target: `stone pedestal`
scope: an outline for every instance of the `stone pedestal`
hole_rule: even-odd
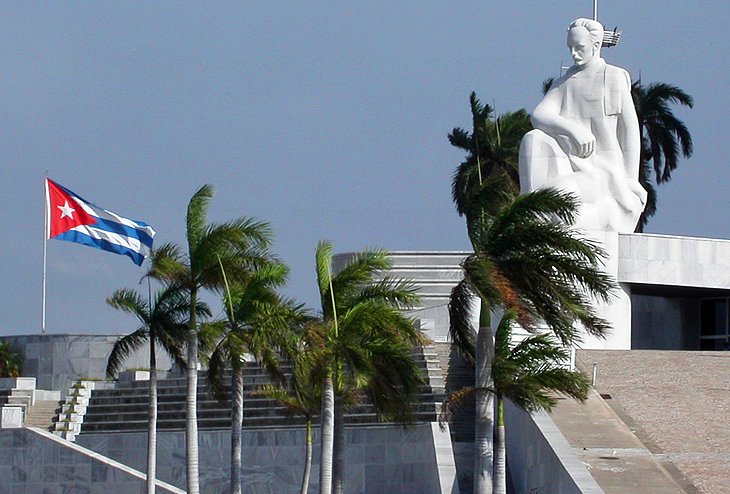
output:
[[[596,300],[595,305],[598,315],[609,322],[612,329],[607,333],[605,338],[599,338],[584,333],[583,341],[578,347],[588,349],[631,349],[631,307],[630,288],[624,284],[619,284],[608,303]],[[618,280],[619,264],[619,234],[615,232],[591,230],[583,233],[585,238],[598,244],[607,253],[604,262],[604,271],[615,280]]]

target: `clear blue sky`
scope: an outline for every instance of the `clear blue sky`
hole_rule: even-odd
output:
[[[293,270],[287,293],[311,305],[317,300],[312,256],[318,239],[331,239],[340,253],[376,246],[392,250],[462,250],[468,247],[462,220],[455,214],[450,197],[451,174],[464,155],[450,146],[445,136],[455,126],[469,126],[468,96],[472,89],[501,112],[537,105],[543,80],[569,60],[564,33],[572,18],[592,15],[591,0],[549,2],[484,0],[477,2],[0,2],[0,183],[5,213],[1,216],[0,335],[36,333],[40,331],[44,173],[97,205],[154,225],[158,242],[183,242],[184,213],[188,199],[199,186],[208,182],[218,189],[209,216],[215,222],[246,214],[271,223],[276,235],[274,249]],[[604,51],[604,58],[648,82],[660,81],[676,84],[695,97],[695,109],[676,111],[692,131],[696,150],[693,159],[681,163],[672,183],[659,188],[659,212],[649,225],[648,232],[729,238],[727,194],[730,172],[727,167],[730,45],[726,41],[730,3],[718,1],[600,1],[599,20],[624,32],[620,46]],[[133,330],[135,321],[107,307],[103,300],[118,287],[135,287],[143,271],[125,258],[64,242],[48,241],[48,333],[107,333]]]

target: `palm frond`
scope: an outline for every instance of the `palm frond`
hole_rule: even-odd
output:
[[[187,207],[186,224],[186,237],[188,241],[188,252],[192,253],[197,250],[198,243],[203,236],[207,223],[207,212],[210,201],[214,195],[214,189],[211,185],[205,184],[196,191],[191,198]]]
[[[332,275],[331,270],[333,247],[332,242],[325,240],[321,240],[316,247],[315,260],[317,280],[323,316],[326,320],[331,319],[333,310],[330,291],[330,287]]]
[[[473,363],[475,359],[475,350],[476,332],[472,325],[473,316],[472,312],[474,300],[476,296],[466,279],[460,282],[452,289],[448,306],[449,316],[449,331],[450,337],[461,355],[468,362]]]
[[[134,332],[118,339],[113,346],[110,354],[107,360],[106,374],[108,378],[115,379],[117,375],[122,368],[123,362],[132,354],[144,345],[147,341],[149,337],[149,332],[147,328],[140,328]]]

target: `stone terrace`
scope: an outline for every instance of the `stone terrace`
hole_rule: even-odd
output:
[[[730,353],[726,352],[585,350],[578,350],[575,365],[589,376],[595,363],[597,367],[596,389],[655,456],[687,491],[713,494],[730,491],[730,388]]]

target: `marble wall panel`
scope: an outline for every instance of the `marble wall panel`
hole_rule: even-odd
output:
[[[349,428],[346,433],[346,468],[345,481],[347,493],[397,494],[403,492],[435,493],[440,491],[438,467],[431,424],[421,424],[409,429],[392,426]],[[304,465],[305,434],[302,427],[259,431],[243,430],[244,492],[274,492],[283,494],[298,492]],[[224,492],[229,477],[230,435],[229,431],[200,431],[200,467],[202,492]],[[139,469],[145,469],[145,448],[132,445],[144,444],[145,433],[122,433],[109,440],[101,434],[83,434],[78,437],[78,443]],[[158,432],[158,475],[160,479],[183,488],[185,484],[184,461],[184,433]],[[310,493],[318,492],[319,435],[316,430],[310,486]],[[451,474],[455,483],[455,471]]]
[[[1,449],[4,454],[10,454],[12,458],[4,457],[0,458],[0,493],[18,494],[43,493],[76,493],[105,494],[121,492],[142,492],[146,489],[144,475],[129,468],[115,463],[81,447],[58,438],[44,431],[24,428],[0,431],[0,444],[7,445]],[[158,484],[157,491],[162,494],[183,494],[179,489]]]
[[[730,241],[726,240],[645,234],[620,234],[619,239],[619,282],[677,286],[718,288],[730,288]]]
[[[38,389],[52,390],[65,392],[73,382],[81,378],[104,379],[107,359],[112,347],[119,337],[114,335],[81,335],[54,334],[50,335],[33,335],[5,336],[0,338],[10,343],[13,349],[24,356],[23,375],[36,377]],[[148,367],[149,348],[145,345],[125,362],[127,368],[143,368]],[[172,365],[165,353],[161,351],[158,355],[158,368],[169,369]]]

